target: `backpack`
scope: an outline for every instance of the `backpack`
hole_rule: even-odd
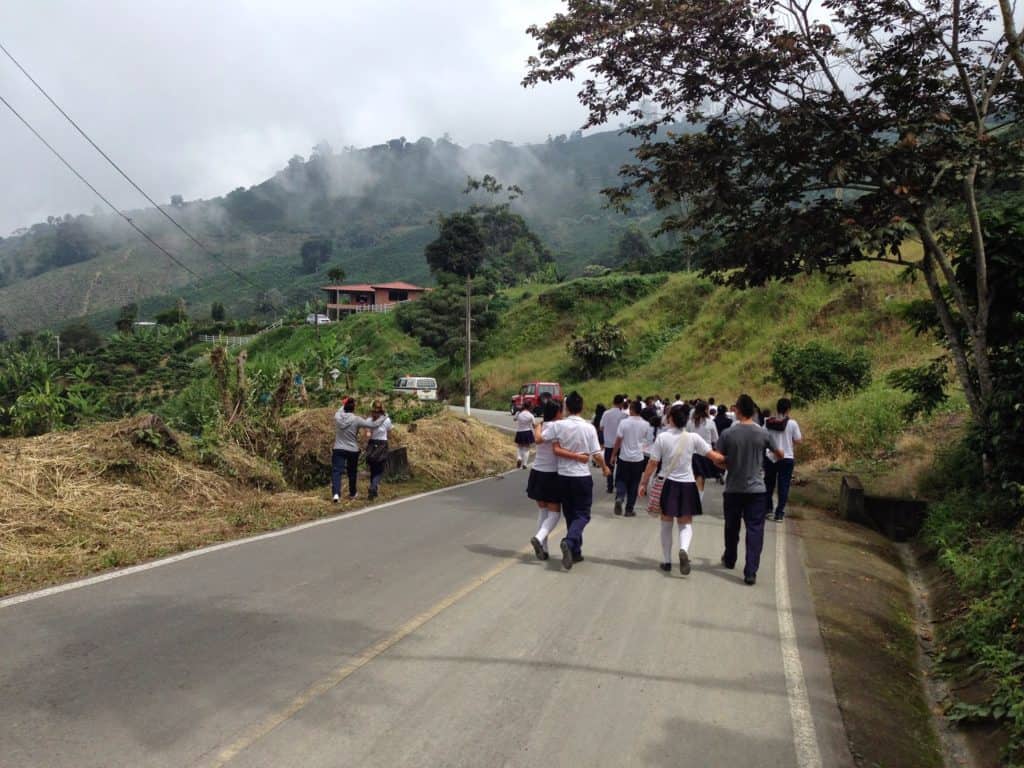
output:
[[[764,427],[769,430],[781,432],[785,431],[788,424],[789,418],[787,417],[769,417],[765,422]]]

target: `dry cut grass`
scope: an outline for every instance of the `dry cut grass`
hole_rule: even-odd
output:
[[[128,420],[73,432],[55,433],[35,438],[0,440],[0,594],[8,594],[233,538],[282,527],[340,511],[329,503],[327,487],[303,492],[284,489],[280,469],[232,445],[222,449],[215,467],[200,464],[170,431],[158,447],[138,440],[140,426],[152,433],[150,421]],[[393,443],[408,446],[412,479],[382,487],[383,500],[461,482],[509,468],[515,453],[507,437],[476,423],[445,414],[394,430]],[[333,431],[330,408],[302,413],[298,418],[320,426],[307,436],[329,463]]]

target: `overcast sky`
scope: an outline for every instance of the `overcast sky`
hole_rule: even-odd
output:
[[[100,0],[14,0],[0,3],[0,41],[83,128],[159,202],[178,192],[188,199],[213,196],[264,180],[296,153],[307,157],[313,144],[324,138],[337,150],[346,145],[366,146],[403,135],[410,140],[447,133],[462,145],[500,138],[525,144],[580,127],[585,117],[570,83],[525,90],[519,84],[534,46],[524,28],[548,20],[563,4],[557,0],[363,0],[180,0],[176,3]],[[0,236],[49,216],[92,211],[99,202],[0,104]],[[117,205],[136,208],[145,204],[64,121],[5,56],[0,55],[0,93]]]

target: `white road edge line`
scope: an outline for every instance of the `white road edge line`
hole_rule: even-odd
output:
[[[822,762],[810,705],[798,644],[790,597],[785,546],[786,535],[781,526],[776,526],[776,557],[775,590],[782,656],[798,768],[821,768]]]
[[[279,530],[206,546],[201,548],[98,575],[35,591],[0,599],[0,609],[9,607],[109,581],[149,570],[251,543],[267,540],[350,519],[393,506],[481,483],[515,473],[521,470],[510,470],[505,472],[456,485],[425,492],[349,512],[345,512]]]

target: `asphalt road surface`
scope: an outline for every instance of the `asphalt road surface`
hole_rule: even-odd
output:
[[[599,479],[593,521],[585,533],[585,562],[563,572],[557,559],[539,563],[528,547],[537,516],[524,494],[526,471],[503,476],[171,559],[38,593],[0,601],[0,759],[2,768],[148,766],[718,766],[826,768],[851,765],[796,538],[787,525],[769,526],[758,584],[745,587],[740,568],[728,572],[718,565],[722,547],[721,494],[710,485],[691,550],[695,568],[689,577],[661,573],[658,524],[647,517],[616,518]]]

